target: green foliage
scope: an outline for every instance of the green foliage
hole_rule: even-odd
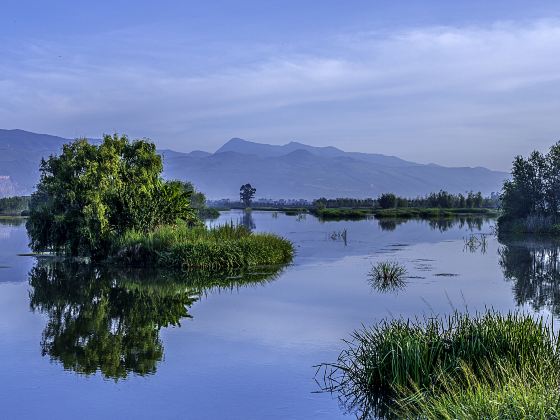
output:
[[[246,208],[250,208],[252,200],[254,197],[256,192],[256,188],[252,187],[251,184],[247,183],[249,184],[245,184],[240,187],[240,198],[241,202],[245,205]]]
[[[207,202],[205,194],[201,192],[196,190],[195,186],[191,182],[185,183],[185,187],[190,193],[190,204],[192,208],[196,213],[200,219],[214,219],[218,218],[220,214],[218,210],[214,208],[207,207]]]
[[[29,207],[30,197],[26,196],[16,196],[12,197],[0,198],[0,215],[11,215],[13,216],[26,215],[28,211]]]
[[[363,209],[348,209],[326,208],[316,208],[311,210],[311,213],[324,220],[356,220],[366,218],[371,215],[371,211]]]
[[[149,265],[190,269],[194,268],[217,269],[223,269],[282,264],[290,262],[293,256],[293,245],[288,241],[273,234],[253,233],[243,226],[226,225],[214,228],[198,227],[191,228],[182,223],[171,226],[161,226],[150,232],[146,233],[133,230],[127,232],[115,241],[113,251],[113,259],[118,262],[130,265]]]
[[[331,208],[369,208],[373,207],[375,203],[373,199],[340,198],[328,199],[324,197],[313,201],[313,207],[318,209]]]
[[[539,379],[547,377],[560,368],[559,339],[542,320],[535,320],[528,315],[518,313],[502,314],[492,311],[488,311],[479,316],[456,313],[446,318],[432,317],[420,322],[398,320],[384,321],[373,327],[354,332],[348,347],[340,355],[336,363],[323,365],[325,376],[325,388],[351,400],[343,402],[367,414],[391,405],[402,403],[403,399],[422,393],[438,398],[445,393],[449,382],[458,381],[463,388],[467,378],[462,373],[466,371],[479,381],[487,378],[488,367],[502,366],[507,369],[495,371],[497,387],[508,382],[513,372]]]
[[[41,162],[41,179],[36,191],[31,197],[30,216],[27,226],[32,249],[36,251],[50,250],[75,256],[89,256],[100,259],[105,256],[113,239],[131,229],[146,232],[161,224],[173,223],[178,218],[194,224],[198,221],[189,203],[190,191],[185,184],[177,181],[166,182],[161,178],[162,162],[153,143],[145,140],[129,141],[127,136],[105,135],[100,146],[90,144],[85,138],[63,146],[62,153]]]
[[[499,222],[499,230],[506,231],[535,232],[552,232],[559,219],[560,213],[560,141],[550,148],[549,152],[545,156],[536,150],[526,159],[519,155],[514,159],[510,180],[505,181],[501,195],[502,207],[504,213]]]
[[[395,208],[397,204],[397,198],[395,194],[389,193],[385,193],[378,197],[377,201],[380,208],[385,209]]]
[[[560,418],[560,388],[556,375],[536,375],[529,372],[521,372],[509,366],[495,364],[487,368],[484,375],[476,375],[466,366],[461,367],[461,380],[446,377],[444,384],[445,392],[439,393],[429,393],[417,392],[413,396],[397,402],[398,406],[395,410],[398,418],[431,419],[531,419],[535,420],[556,419]]]

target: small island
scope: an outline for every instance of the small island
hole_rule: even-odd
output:
[[[41,178],[36,191],[30,198],[27,226],[33,251],[75,257],[83,257],[95,262],[105,262],[129,266],[161,266],[188,269],[200,268],[217,270],[286,264],[291,261],[294,251],[291,242],[274,234],[254,233],[245,227],[231,224],[212,228],[206,227],[199,216],[202,211],[201,198],[190,183],[178,181],[167,181],[162,178],[163,164],[154,144],[147,140],[130,141],[125,135],[105,135],[100,145],[91,144],[87,139],[79,139],[63,146],[62,154],[41,161]]]

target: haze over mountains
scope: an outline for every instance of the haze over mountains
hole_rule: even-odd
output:
[[[451,168],[432,164],[420,164],[403,160],[396,157],[377,154],[346,152],[333,147],[315,147],[296,142],[291,142],[282,146],[262,144],[235,138],[226,143],[214,153],[198,151],[183,153],[170,150],[161,150],[164,160],[164,176],[169,179],[190,180],[211,199],[226,198],[237,198],[240,185],[248,182],[257,188],[257,197],[276,198],[363,197],[374,197],[384,192],[392,192],[405,196],[417,196],[442,189],[455,193],[470,191],[480,191],[486,195],[500,190],[501,184],[508,174],[479,167],[474,168],[466,167]],[[38,170],[40,159],[59,152],[63,144],[71,140],[55,136],[33,133],[21,130],[0,130],[0,196],[31,193],[39,178]]]

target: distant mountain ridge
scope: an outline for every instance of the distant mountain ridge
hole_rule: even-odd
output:
[[[416,196],[443,189],[455,193],[473,190],[488,194],[499,190],[508,174],[479,167],[474,168],[466,167],[453,168],[430,164],[421,164],[386,155],[352,152],[346,152],[334,147],[315,147],[296,142],[279,145],[262,144],[233,137],[214,153],[199,151],[186,153],[169,150],[159,150],[164,159],[164,176],[169,179],[190,180],[211,199],[226,198],[237,198],[240,185],[249,182],[257,187],[257,197],[280,198],[357,197],[374,197],[384,192],[392,192],[405,196]],[[18,194],[28,194],[32,192],[39,178],[38,166],[41,158],[60,152],[62,145],[70,141],[62,137],[33,133],[22,130],[0,130],[0,176],[10,177],[11,190]]]

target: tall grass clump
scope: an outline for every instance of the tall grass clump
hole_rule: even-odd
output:
[[[416,392],[412,395],[397,402],[394,412],[395,417],[421,419],[560,419],[560,389],[557,375],[537,375],[532,372],[520,371],[499,363],[486,367],[484,375],[476,375],[466,366],[460,367],[460,375],[461,379],[446,377],[443,384],[445,391],[441,393]]]
[[[372,284],[376,290],[384,292],[397,290],[403,288],[406,284],[405,278],[407,274],[407,271],[405,267],[396,261],[382,261],[373,266],[369,274]]]
[[[457,312],[447,317],[435,317],[414,321],[398,319],[384,321],[377,325],[354,332],[346,349],[342,351],[336,363],[322,364],[324,390],[340,393],[344,403],[365,413],[390,405],[394,406],[405,398],[416,395],[434,395],[435,399],[441,394],[445,394],[451,383],[461,390],[474,379],[481,380],[488,378],[488,369],[497,366],[505,367],[494,371],[493,386],[504,384],[516,375],[540,379],[556,373],[560,367],[559,346],[558,338],[543,320],[535,320],[529,315],[518,313],[502,314],[489,310],[477,316]]]
[[[131,266],[152,266],[173,267],[185,269],[206,269],[217,270],[283,264],[290,262],[293,256],[293,247],[290,241],[276,235],[264,233],[253,233],[243,226],[230,224],[212,228],[202,226],[189,227],[183,223],[169,226],[162,226],[149,233],[134,231],[127,232],[114,243],[112,260]]]

